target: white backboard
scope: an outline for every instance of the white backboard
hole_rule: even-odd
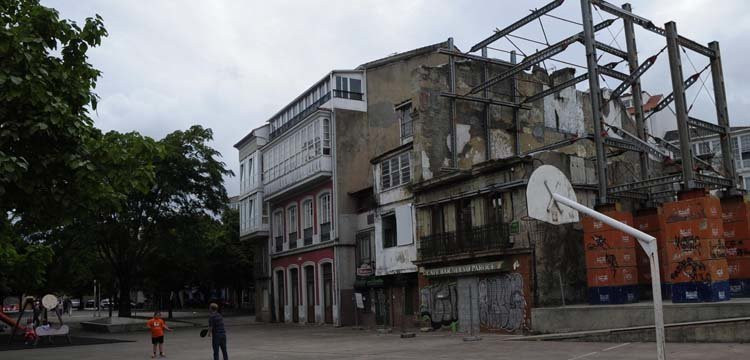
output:
[[[567,206],[553,201],[551,193],[559,194],[573,201],[577,201],[575,193],[567,177],[557,168],[551,165],[542,165],[535,170],[529,179],[527,187],[527,204],[528,216],[532,218],[556,225],[575,222],[579,222],[579,217],[578,212]]]

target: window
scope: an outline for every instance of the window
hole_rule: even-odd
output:
[[[283,215],[282,211],[276,211],[273,216],[273,227],[274,231],[273,231],[275,243],[275,252],[279,252],[283,251],[284,234],[283,233]]]
[[[742,167],[750,167],[750,135],[744,135],[740,137],[739,147],[740,151],[740,157],[738,158],[742,160]]]
[[[486,224],[496,224],[503,222],[502,194],[492,194],[486,198],[485,212],[486,214]]]
[[[707,154],[711,153],[710,144],[710,142],[702,142],[698,144],[698,154],[701,155]]]
[[[312,244],[313,232],[313,204],[312,200],[305,200],[302,205],[303,229],[303,234],[304,244],[308,245]]]
[[[241,163],[239,172],[240,178],[241,192],[243,192],[246,190],[244,185],[245,185],[244,181],[245,175],[244,170],[245,168],[244,163]]]
[[[306,162],[318,156],[331,154],[331,123],[329,118],[318,118],[301,128],[293,134],[275,144],[264,153],[263,160],[264,181],[269,182],[301,166]],[[242,176],[246,176],[249,171],[254,171],[254,165],[251,160],[251,163],[241,162],[246,165]],[[245,184],[249,184],[255,180],[245,178]]]
[[[371,240],[373,233],[372,231],[364,231],[366,232],[361,232],[356,235],[357,257],[357,268],[364,264],[371,264],[372,262],[371,253],[372,255],[371,246]]]
[[[290,249],[296,248],[297,240],[297,212],[296,205],[292,205],[294,206],[289,207],[287,211],[288,215],[288,224],[289,246]]]
[[[362,100],[362,92],[361,81],[360,79],[350,78],[350,87],[350,97],[348,98],[355,100]]]
[[[395,213],[391,213],[382,217],[382,228],[383,248],[388,248],[396,246],[397,227],[396,222],[396,218]]]
[[[344,76],[336,76],[336,88],[334,91],[334,96],[336,97],[355,100],[362,100],[362,85],[360,79],[343,77]]]
[[[319,197],[319,202],[320,206],[319,213],[319,218],[321,238],[321,242],[331,240],[330,234],[332,225],[331,222],[331,198],[330,193],[325,193]]]
[[[383,161],[381,164],[381,191],[410,182],[410,152],[406,152]]]
[[[252,227],[256,225],[255,223],[255,219],[253,217],[253,208],[255,204],[253,203],[253,199],[249,199],[246,204],[247,204],[247,216],[245,220],[247,224],[244,226],[248,227]]]
[[[400,106],[400,107],[396,109],[398,113],[400,125],[402,139],[407,138],[413,136],[413,124],[411,116],[411,104],[410,102]]]
[[[323,154],[328,155],[330,155],[330,120],[326,118],[324,119],[323,120]]]
[[[431,234],[434,235],[443,234],[445,230],[444,225],[443,209],[442,205],[436,205],[431,208]]]

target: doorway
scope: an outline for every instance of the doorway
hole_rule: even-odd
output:
[[[333,297],[332,290],[333,284],[332,267],[332,263],[326,263],[322,265],[323,285],[323,291],[324,319],[326,323],[333,324]]]
[[[305,294],[306,298],[307,309],[306,318],[308,323],[315,323],[315,289],[314,266],[306,266],[304,271],[306,286],[306,290]]]
[[[285,290],[284,271],[280,270],[276,272],[277,284],[277,321],[281,323],[285,322],[285,315],[284,311],[285,299]]]
[[[290,269],[291,292],[292,312],[292,321],[298,324],[299,320],[299,272],[297,268],[292,268],[294,269]]]

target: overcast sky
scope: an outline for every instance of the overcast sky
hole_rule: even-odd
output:
[[[58,9],[62,17],[81,22],[87,17],[100,13],[109,33],[102,46],[90,52],[90,62],[104,73],[95,91],[102,97],[95,118],[96,126],[104,130],[135,131],[157,138],[175,130],[198,124],[214,129],[215,146],[223,155],[228,167],[237,172],[239,159],[232,145],[332,69],[353,68],[362,63],[454,37],[456,45],[464,51],[490,34],[527,14],[531,8],[544,6],[548,0],[438,1],[434,0],[368,1],[154,1],[41,0],[46,5]],[[661,26],[667,21],[675,20],[679,33],[702,43],[718,40],[721,45],[732,125],[750,125],[750,87],[750,73],[743,65],[750,53],[750,2],[739,0],[632,0],[634,11]],[[707,93],[712,91],[710,76],[705,72],[706,90],[699,83],[687,91],[688,104],[696,102],[690,114],[715,123],[715,111]],[[644,91],[668,94],[671,90],[666,50],[643,78]],[[579,26],[543,16],[542,23],[549,42],[557,41],[582,30]],[[661,50],[666,42],[660,36],[635,28],[641,60]],[[597,34],[597,40],[625,49],[620,21]],[[568,0],[551,14],[580,22],[580,1]],[[686,77],[696,72],[690,62],[700,71],[707,63],[707,59],[689,51],[689,59],[683,55],[683,68]],[[575,45],[556,58],[584,65],[582,45]],[[539,22],[534,22],[521,29],[517,34],[545,42]],[[527,54],[545,46],[519,40],[514,42]],[[237,194],[239,187],[237,177],[224,180],[230,195]],[[491,46],[510,51],[514,46],[503,38]],[[594,11],[595,23],[612,16]],[[490,50],[490,56],[507,59],[507,53]],[[602,86],[616,87],[620,81],[608,79]],[[564,64],[545,62],[548,68],[563,68]],[[613,60],[605,55],[601,64]],[[617,69],[625,71],[625,63]]]

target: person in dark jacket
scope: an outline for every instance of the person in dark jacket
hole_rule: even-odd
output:
[[[219,306],[215,303],[211,303],[209,307],[210,312],[209,319],[209,334],[212,338],[213,356],[214,360],[219,360],[219,349],[221,349],[224,360],[228,360],[226,332],[222,315],[218,311]]]

